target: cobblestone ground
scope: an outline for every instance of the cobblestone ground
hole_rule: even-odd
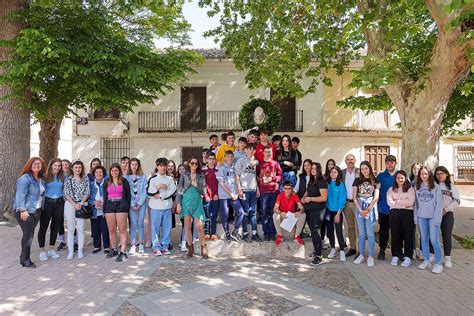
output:
[[[104,254],[91,254],[91,246],[86,249],[86,258],[67,261],[64,251],[60,259],[41,262],[37,259],[39,251],[35,239],[32,257],[38,266],[35,270],[20,267],[18,256],[19,252],[20,230],[18,226],[1,224],[0,235],[2,243],[0,259],[0,314],[64,314],[71,315],[89,313],[124,315],[166,314],[177,315],[216,315],[275,315],[366,314],[383,315],[474,315],[474,305],[472,299],[474,292],[474,251],[454,249],[454,267],[439,275],[416,269],[417,259],[411,268],[391,267],[389,258],[384,262],[377,261],[374,268],[352,264],[352,258],[346,263],[327,260],[321,266],[311,267],[308,260],[295,255],[296,245],[288,241],[275,250],[275,245],[271,243],[246,246],[245,256],[220,258],[218,252],[229,253],[221,244],[212,245],[211,260],[204,260],[197,256],[192,259],[184,259],[184,253],[178,252],[166,257],[155,257],[149,254],[130,257],[126,262],[120,263],[105,258]],[[289,253],[293,256],[274,255],[280,251]],[[307,242],[306,253],[311,245]]]

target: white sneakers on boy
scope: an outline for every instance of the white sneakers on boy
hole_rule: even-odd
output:
[[[401,264],[402,267],[407,268],[411,265],[411,259],[408,257],[404,257],[404,259],[402,263]]]
[[[336,249],[332,248],[330,251],[330,252],[327,257],[327,258],[332,259],[336,257]]]
[[[398,266],[399,260],[399,258],[397,257],[392,257],[391,264],[393,266]]]

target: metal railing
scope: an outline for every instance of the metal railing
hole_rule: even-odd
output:
[[[202,128],[194,128],[202,125],[200,121],[195,122],[195,124],[188,122],[183,122],[183,113],[179,111],[140,111],[138,114],[138,129],[139,133],[167,132],[197,130],[202,130]],[[239,122],[239,111],[208,111],[195,116],[206,121],[205,130],[212,131],[241,130],[242,129]],[[288,122],[278,129],[278,131],[286,131],[290,132],[301,131],[303,130],[303,111],[298,109],[295,113],[295,123]],[[187,115],[185,119],[186,119],[190,116]]]
[[[360,110],[353,111],[341,110],[337,110],[331,111],[325,110],[323,117],[324,127],[326,131],[399,131],[398,127],[391,125],[390,118],[388,111],[377,111],[367,114]]]

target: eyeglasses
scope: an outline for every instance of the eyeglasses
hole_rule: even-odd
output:
[[[200,164],[197,162],[190,162],[189,164],[194,166],[198,166]]]
[[[37,163],[33,163],[32,166],[41,166],[43,165],[39,162]]]

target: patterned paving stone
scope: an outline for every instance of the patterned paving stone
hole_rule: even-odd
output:
[[[188,264],[164,263],[151,274],[144,283],[141,284],[132,295],[132,297],[136,297],[163,290],[170,289],[176,289],[182,287],[183,285],[197,282],[202,278],[206,278],[210,276],[216,275],[231,271],[233,267],[228,265],[206,264],[194,264],[196,263]]]
[[[112,314],[115,316],[125,315],[128,316],[143,316],[146,314],[129,302],[127,301],[126,301]]]
[[[268,292],[264,291],[252,286],[237,290],[200,303],[221,315],[247,315],[251,314],[266,315],[283,315],[301,307],[300,305],[280,297],[275,296]]]

